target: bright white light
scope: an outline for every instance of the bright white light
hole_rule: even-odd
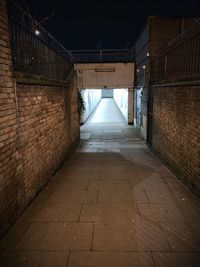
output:
[[[115,102],[116,102],[118,106],[125,118],[128,123],[128,92],[127,88],[123,88],[125,89],[114,89],[113,95],[114,95]]]
[[[38,35],[36,36],[40,35],[40,31],[36,30],[35,31],[35,35]]]
[[[151,54],[147,53],[147,57]]]
[[[142,69],[144,69],[145,71],[146,68],[145,64],[144,66],[143,64]]]
[[[139,69],[136,70],[139,74],[140,70]]]

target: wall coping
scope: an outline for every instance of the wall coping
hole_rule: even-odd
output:
[[[152,87],[173,87],[177,86],[179,87],[194,86],[200,86],[200,80],[197,80],[193,81],[186,81],[174,82],[164,83],[152,85]]]
[[[48,86],[64,87],[66,88],[71,77],[72,77],[73,72],[74,71],[70,72],[70,73],[65,81],[57,80],[51,80],[47,78],[40,76],[31,74],[16,72],[14,72],[14,77],[16,81],[16,83],[25,84],[45,85]]]

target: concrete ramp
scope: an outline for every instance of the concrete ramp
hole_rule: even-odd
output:
[[[98,106],[94,112],[92,113],[87,122],[87,124],[92,123],[109,123],[116,124],[114,123],[121,124],[127,124],[127,123],[124,117],[113,98],[103,98],[100,102]]]

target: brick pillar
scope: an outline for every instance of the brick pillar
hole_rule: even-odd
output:
[[[13,78],[11,53],[10,44],[7,12],[6,1],[0,0],[0,207],[0,236],[15,220],[17,216],[16,208],[19,204],[18,184],[16,180],[19,174],[19,170],[18,157],[16,148],[17,134],[17,126],[16,105],[15,88]]]

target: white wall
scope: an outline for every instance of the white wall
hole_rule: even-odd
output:
[[[78,82],[78,87],[79,89],[88,88],[92,88],[90,89],[96,88],[100,89],[105,88],[113,89],[118,88],[132,88],[134,83],[134,63],[84,63],[86,64],[79,63],[81,64],[76,64],[75,63],[74,68],[77,74]]]
[[[81,121],[84,122],[85,122],[90,115],[97,106],[100,101],[102,97],[102,90],[98,89],[85,89],[80,91],[83,97],[83,99],[85,103],[85,107],[86,109],[83,116]]]
[[[113,92],[113,96],[119,108],[127,121],[128,123],[128,89],[114,89]]]

